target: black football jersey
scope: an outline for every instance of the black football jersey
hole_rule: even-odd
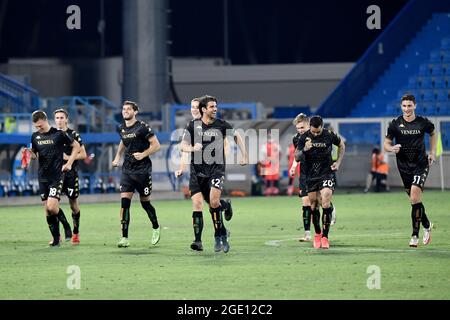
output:
[[[149,156],[141,160],[136,160],[132,153],[141,153],[150,147],[149,139],[155,135],[150,126],[144,122],[140,121],[136,121],[132,126],[128,127],[124,124],[120,125],[118,129],[122,141],[125,147],[125,152],[123,167],[123,172],[131,174],[147,174],[151,172],[152,164]]]
[[[193,152],[191,156],[191,174],[196,174],[202,177],[208,177],[214,174],[220,173],[225,174],[225,163],[224,140],[227,135],[234,136],[234,130],[231,124],[221,119],[216,119],[212,124],[206,124],[200,120],[191,120],[186,127],[183,134],[183,141],[187,142],[193,147],[197,142],[202,144],[202,151]]]
[[[297,146],[300,139],[301,135],[300,133],[296,133],[298,134],[294,135],[293,140],[293,145],[296,147]],[[298,162],[303,163],[305,159],[303,152],[300,157],[300,161]],[[302,168],[301,169],[302,171]]]
[[[417,169],[421,170],[428,166],[428,162],[424,140],[425,133],[431,134],[435,128],[433,123],[425,117],[417,116],[413,121],[407,122],[401,115],[397,118],[392,120],[389,124],[386,137],[394,142],[394,144],[400,144],[401,146],[400,150],[396,155],[398,169],[403,172],[413,174]]]
[[[72,137],[65,132],[52,127],[51,127],[49,131],[45,133],[34,132],[31,137],[32,149],[34,153],[38,154],[39,168],[38,172],[39,180],[43,182],[47,181],[51,181],[62,178],[62,167],[64,163],[63,156],[65,145],[71,145],[74,141]]]
[[[82,147],[83,143],[79,133],[72,129],[68,128],[66,132],[69,136],[71,136],[73,140],[77,141]],[[64,147],[64,153],[68,155],[70,155],[72,152],[73,147],[69,144],[66,144]],[[73,172],[77,172],[78,168],[78,160],[75,160],[73,163],[71,171]],[[67,160],[64,160],[64,164],[67,163]]]
[[[307,138],[310,138],[312,142],[312,148],[307,151],[303,151],[304,157],[304,161],[302,162],[302,166],[306,166],[305,171],[309,180],[319,179],[333,172],[330,166],[333,164],[332,155],[332,145],[340,146],[341,138],[335,133],[327,129],[323,129],[321,136],[314,136],[309,130],[299,137],[297,148],[299,150],[303,150]]]

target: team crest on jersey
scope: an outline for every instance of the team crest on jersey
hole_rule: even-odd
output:
[[[202,129],[202,127],[203,126],[199,125],[195,128],[198,129]]]
[[[36,136],[36,139],[41,139],[41,137],[40,136]]]
[[[404,124],[400,124],[399,127],[405,127]]]

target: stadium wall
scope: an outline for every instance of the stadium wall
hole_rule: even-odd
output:
[[[194,97],[207,93],[217,96],[220,102],[260,102],[267,108],[283,105],[304,106],[309,105],[314,110],[325,97],[329,95],[353,66],[353,63],[288,64],[280,65],[227,66],[212,64],[207,58],[205,62],[190,63],[180,62],[174,59],[173,70],[175,89],[182,102],[187,103]],[[119,105],[122,101],[122,72],[123,66],[121,56],[102,59],[79,60],[66,60],[37,58],[33,59],[11,59],[8,64],[0,64],[0,72],[11,75],[30,75],[30,85],[39,91],[40,96],[103,96]]]

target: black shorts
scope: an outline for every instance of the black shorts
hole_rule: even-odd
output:
[[[39,181],[39,190],[41,198],[42,201],[46,201],[49,197],[54,198],[60,200],[61,191],[62,191],[63,180],[61,179],[56,179],[52,180],[44,181]]]
[[[334,172],[317,178],[307,180],[307,189],[308,193],[319,191],[325,188],[330,188],[333,192],[335,189],[336,181],[336,177]]]
[[[308,190],[306,180],[306,175],[301,172],[300,174],[299,181],[299,197],[304,197],[308,196]]]
[[[191,197],[197,193],[201,192],[205,201],[209,203],[209,200],[211,187],[218,189],[222,191],[224,182],[224,175],[221,173],[215,174],[209,177],[201,177],[195,174],[191,173],[190,178],[189,185],[189,189]]]
[[[429,172],[429,167],[424,167],[426,168],[416,170],[413,174],[404,172],[403,173],[400,169],[399,171],[405,190],[408,195],[410,194],[410,190],[413,185],[419,187],[422,191]]]
[[[137,190],[140,196],[147,196],[151,195],[152,191],[152,178],[151,174],[134,174],[122,173],[120,183],[120,192],[133,192]]]
[[[77,199],[79,195],[79,182],[78,173],[76,172],[69,172],[71,173],[66,173],[64,177],[62,191],[65,195],[66,194],[69,199]]]

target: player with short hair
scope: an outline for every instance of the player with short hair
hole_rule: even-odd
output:
[[[429,220],[425,212],[425,208],[422,202],[422,194],[425,182],[429,172],[429,168],[435,161],[437,138],[434,125],[429,119],[415,114],[416,106],[416,101],[414,95],[406,94],[401,99],[402,115],[391,121],[389,125],[384,143],[384,150],[387,152],[392,152],[396,154],[397,165],[405,190],[409,197],[412,208],[411,212],[412,228],[412,237],[409,243],[409,247],[417,247],[419,242],[419,231],[421,222],[424,229],[423,244],[428,245],[431,241],[431,232],[433,225]],[[427,156],[424,140],[425,134],[430,134],[430,154]],[[395,145],[392,144],[395,139]]]
[[[210,211],[213,221],[215,233],[215,244],[214,249],[216,253],[223,250],[226,254],[230,249],[227,232],[222,219],[222,213],[223,209],[220,201],[225,175],[225,163],[224,140],[228,134],[233,136],[244,157],[239,164],[243,165],[247,164],[248,158],[244,143],[241,137],[228,122],[216,118],[217,114],[217,98],[206,95],[199,99],[199,110],[202,118],[189,122],[185,129],[181,143],[182,149],[191,152],[190,181],[189,186],[191,197],[194,202],[200,202],[204,199],[209,205]],[[194,241],[198,247],[201,247],[201,242]]]
[[[192,220],[194,233],[194,240],[190,246],[192,250],[199,251],[203,251],[203,248],[201,239],[204,222],[203,219],[203,203],[204,199],[202,193],[197,193],[191,197],[193,208]],[[180,145],[182,153],[181,156],[179,169],[175,173],[175,177],[180,177],[184,174],[185,167],[188,162],[189,154],[189,146],[184,148]],[[226,221],[231,220],[233,213],[230,199],[222,200],[221,198],[220,202],[221,206],[224,211],[224,217]],[[199,98],[195,98],[191,100],[191,113],[193,120],[190,121],[200,120],[201,116],[199,109]],[[228,143],[226,138],[224,141],[225,154],[227,154]]]
[[[130,207],[134,191],[137,190],[140,196],[141,205],[146,212],[152,224],[153,229],[151,243],[156,246],[160,239],[161,228],[158,222],[155,209],[150,202],[150,197],[152,190],[152,164],[150,156],[160,150],[160,144],[156,136],[150,126],[145,123],[136,119],[139,109],[138,105],[134,102],[130,101],[124,101],[122,109],[122,115],[125,122],[117,128],[121,138],[117,152],[112,164],[115,167],[119,166],[119,162],[122,154],[125,153],[120,183],[121,199],[121,208],[120,215],[122,230],[122,237],[118,243],[118,247],[127,247],[131,244],[128,239],[128,229],[130,221]]]
[[[329,249],[329,243],[328,236],[332,218],[332,209],[331,205],[332,195],[335,188],[335,172],[340,168],[345,151],[345,145],[342,139],[335,133],[323,127],[323,119],[319,116],[313,116],[310,120],[310,129],[300,136],[297,146],[297,153],[304,153],[306,168],[306,185],[308,192],[308,196],[313,206],[318,202],[318,197],[317,192],[320,192],[321,204],[323,210],[322,219],[323,229],[320,228],[320,213],[312,207],[312,210],[315,233],[313,245],[317,249],[321,247],[325,249]],[[337,160],[334,162],[332,159],[332,144],[339,147]]]
[[[311,203],[308,196],[308,192],[306,186],[306,165],[304,165],[304,154],[299,154],[298,157],[294,157],[292,165],[289,170],[290,176],[294,176],[298,165],[300,165],[299,186],[299,196],[302,202],[303,224],[305,231],[305,236],[298,240],[302,242],[307,241],[311,241],[310,229],[312,212]],[[309,117],[302,113],[300,113],[292,122],[295,127],[296,127],[297,133],[293,138],[293,145],[296,147],[300,138],[309,128]]]
[[[78,202],[79,192],[78,161],[86,159],[87,156],[86,151],[81,138],[78,132],[68,127],[68,112],[64,109],[58,109],[54,111],[54,119],[57,128],[65,132],[79,143],[80,147],[79,151],[72,166],[71,170],[65,173],[63,183],[62,192],[66,194],[69,200],[69,204],[72,211],[73,227],[73,234],[71,237],[72,244],[76,245],[80,243],[79,235],[80,217],[80,210]],[[64,148],[64,153],[63,155],[64,163],[66,163],[69,157],[68,155],[72,153],[72,148],[70,145],[66,144]],[[70,226],[65,217],[60,220],[66,231],[66,242],[70,233],[66,230],[70,231]]]
[[[40,193],[42,202],[46,211],[47,221],[53,240],[48,246],[57,248],[60,244],[59,219],[65,219],[64,211],[59,207],[59,201],[63,183],[64,173],[69,172],[78,154],[80,146],[79,143],[65,132],[50,126],[48,121],[48,117],[44,111],[38,110],[32,113],[32,121],[36,131],[32,134],[31,141],[31,159],[38,159],[39,163],[38,177]],[[63,155],[66,146],[72,146],[72,151],[66,163],[64,163]]]

